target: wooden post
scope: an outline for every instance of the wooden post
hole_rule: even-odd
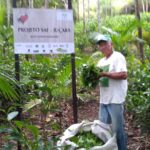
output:
[[[72,101],[73,109],[74,123],[77,123],[78,122],[77,107],[77,103],[76,88],[76,78],[75,63],[75,54],[71,54],[71,58],[72,72],[72,96],[73,100]],[[72,9],[72,4],[71,0],[68,0],[68,9]]]
[[[19,58],[19,54],[15,54],[14,58],[15,56],[15,76],[16,80],[20,81],[20,65]],[[17,109],[19,113],[17,117],[18,120],[22,120],[22,110],[19,106]],[[17,146],[18,150],[22,150],[21,143],[20,142],[16,143],[19,144]],[[13,0],[13,8],[16,8],[17,7],[16,2],[16,0]]]

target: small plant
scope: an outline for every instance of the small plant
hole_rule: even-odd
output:
[[[143,131],[149,133],[150,131],[150,121],[149,117],[150,103],[149,98],[150,100],[150,83],[149,66],[149,62],[148,62],[144,64],[138,63],[138,61],[131,59],[132,60],[129,65],[129,77],[130,75],[129,82],[129,88],[127,97],[127,101],[126,105],[128,109],[130,112],[132,111],[135,117],[136,123],[141,126],[142,130]],[[130,68],[132,65],[132,69]],[[131,64],[134,63],[134,65]],[[136,61],[136,66],[135,64]]]
[[[21,145],[23,149],[34,150],[47,150],[51,149],[52,150],[57,149],[55,145],[55,140],[57,140],[55,136],[55,138],[51,137],[48,139],[44,139],[40,133],[39,129],[36,126],[28,124],[27,122],[19,121],[13,121],[12,119],[16,117],[18,114],[18,112],[13,112],[7,115],[9,116],[7,118],[8,122],[8,126],[2,127],[1,125],[0,129],[0,133],[6,134],[6,138],[5,139],[9,142],[5,142],[5,145],[2,147],[5,149],[11,149],[16,147],[16,143],[19,142]]]

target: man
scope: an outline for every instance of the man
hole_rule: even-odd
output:
[[[100,75],[100,102],[99,117],[100,121],[101,121],[107,124],[111,124],[113,133],[116,134],[117,142],[118,146],[118,150],[126,150],[127,145],[126,136],[124,129],[124,104],[127,91],[127,70],[125,57],[119,52],[116,52],[113,48],[111,38],[105,35],[99,35],[97,41],[98,46],[99,50],[103,53],[104,57],[98,63],[98,67],[102,68],[104,70],[103,71]]]

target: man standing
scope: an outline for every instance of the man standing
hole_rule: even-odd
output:
[[[100,75],[100,102],[99,117],[100,121],[101,121],[107,124],[111,124],[113,133],[116,134],[118,149],[119,150],[126,150],[127,148],[127,143],[126,136],[124,128],[124,104],[127,91],[127,70],[125,57],[119,52],[113,50],[112,42],[110,37],[106,35],[99,35],[97,38],[97,42],[99,50],[103,53],[104,57],[98,63],[98,67],[102,68],[104,70],[103,71]]]

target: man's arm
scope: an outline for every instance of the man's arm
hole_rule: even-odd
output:
[[[127,79],[128,74],[126,74],[128,73],[124,71],[122,72],[102,72],[100,75],[100,77],[107,77],[113,79],[119,80],[123,80]]]

